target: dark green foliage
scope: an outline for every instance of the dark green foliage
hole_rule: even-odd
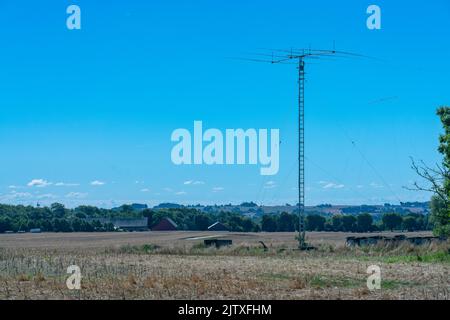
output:
[[[430,203],[431,211],[431,215],[430,219],[434,226],[434,233],[439,236],[450,236],[450,211],[449,204],[444,201],[438,196],[433,196]]]
[[[308,215],[306,218],[306,230],[309,231],[324,231],[325,227],[326,218],[322,216],[315,214],[311,215]]]
[[[205,212],[192,208],[182,207],[178,208],[150,209],[129,211],[131,206],[124,206],[114,209],[102,209],[90,206],[80,206],[70,210],[59,204],[55,204],[49,207],[41,207],[4,205],[0,205],[0,233],[7,231],[28,231],[34,228],[39,228],[44,232],[102,232],[115,230],[112,224],[104,224],[100,223],[100,218],[147,218],[149,230],[164,217],[169,217],[177,224],[179,230],[207,230],[208,226],[218,221],[227,226],[229,231],[240,232],[291,232],[298,231],[299,222],[298,215],[285,212],[278,214],[265,214],[261,217],[255,217],[245,216],[237,212]],[[421,214],[411,213],[400,215],[396,213],[390,213],[383,215],[381,223],[374,221],[371,214],[350,215],[326,215],[315,213],[306,216],[305,224],[307,231],[330,231],[363,232],[400,229],[412,231],[425,230],[433,227],[432,223],[428,221],[428,217]]]
[[[337,231],[343,231],[343,219],[342,215],[333,215],[333,217],[331,219],[331,224],[332,230]]]
[[[296,230],[297,228],[298,230],[298,216],[284,212],[283,211],[278,218],[277,229],[277,231],[283,232],[287,232],[287,231],[291,232]]]
[[[415,189],[434,193],[433,194],[430,205],[431,209],[431,217],[430,221],[434,224],[434,235],[446,237],[450,236],[450,107],[443,106],[436,111],[439,117],[444,131],[439,137],[439,144],[438,151],[442,154],[443,158],[441,164],[430,167],[423,162],[417,163],[413,160],[412,163],[412,168],[416,171],[417,175],[427,182],[427,186],[421,186],[418,182],[414,183]]]
[[[435,234],[442,236],[450,236],[450,107],[442,107],[437,110],[437,114],[441,121],[444,131],[444,133],[439,136],[439,146],[438,150],[443,156],[442,166],[439,171],[443,180],[440,195],[441,197],[435,195],[432,199],[431,213],[435,228]]]
[[[395,213],[387,213],[382,216],[382,222],[385,229],[386,230],[391,230],[389,231],[397,230],[401,229],[403,220],[402,218],[399,214]]]
[[[212,224],[212,220],[208,215],[204,214],[196,214],[194,218],[195,224],[195,228],[198,230],[207,230],[208,227]]]
[[[357,230],[357,218],[356,220],[355,216],[349,215],[346,215],[342,216],[342,231],[349,232],[356,232]]]
[[[275,232],[277,229],[277,217],[276,217],[272,215],[264,215],[262,218],[261,227],[262,231],[271,232]]]
[[[8,231],[18,232],[19,231],[28,231],[34,228],[39,228],[44,232],[81,232],[104,231],[114,231],[114,226],[111,224],[104,225],[97,221],[90,223],[83,219],[87,217],[109,217],[105,214],[111,210],[99,209],[95,207],[85,206],[78,207],[74,209],[66,209],[63,204],[56,203],[48,207],[37,207],[17,205],[18,206],[0,204],[0,233]]]
[[[258,205],[256,203],[252,202],[244,202],[239,206],[246,207],[257,207]]]
[[[368,232],[373,231],[373,219],[371,215],[367,213],[362,213],[364,214],[360,214],[357,216],[356,227],[358,232]]]

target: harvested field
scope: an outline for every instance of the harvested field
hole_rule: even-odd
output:
[[[91,248],[118,247],[129,244],[134,245],[151,244],[168,247],[191,246],[202,242],[204,237],[222,237],[228,239],[232,239],[234,244],[242,244],[257,245],[259,241],[263,241],[269,246],[275,246],[285,245],[291,247],[295,247],[297,243],[295,239],[296,233],[288,232],[265,232],[255,233],[233,232],[212,232],[207,231],[203,232],[191,231],[153,231],[149,232],[118,232],[92,233],[44,233],[34,234],[30,233],[16,234],[0,234],[0,248]],[[369,234],[348,233],[340,232],[308,232],[308,241],[315,245],[324,244],[330,244],[338,246],[344,245],[346,236],[360,236]],[[431,235],[431,232],[408,232],[403,234],[408,236]],[[377,235],[392,236],[400,233],[383,232],[381,233],[370,233],[370,235]]]
[[[410,245],[346,248],[343,244],[346,233],[310,233],[310,240],[319,248],[312,252],[300,252],[292,249],[295,245],[292,233],[264,233],[252,234],[226,233],[226,238],[233,239],[233,246],[219,249],[202,247],[200,238],[224,233],[196,232],[149,232],[145,233],[63,234],[17,234],[0,236],[0,299],[449,299],[450,283],[450,264],[449,243],[414,246]],[[74,264],[79,265],[82,275],[81,290],[70,290],[66,287],[67,267]],[[371,291],[367,287],[367,267],[374,264],[381,267],[382,289]],[[265,252],[257,242],[263,240],[270,248]]]

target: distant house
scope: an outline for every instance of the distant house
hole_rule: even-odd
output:
[[[159,223],[152,228],[152,231],[173,231],[177,230],[178,227],[176,223],[171,219],[167,217],[166,217],[162,219],[161,219]]]
[[[148,218],[141,218],[139,219],[116,219],[116,220],[112,222],[116,228],[129,231],[144,231],[148,230]]]
[[[95,222],[93,221],[98,221],[102,224],[113,224],[115,229],[117,229],[129,231],[147,231],[148,229],[148,218],[129,219],[121,218],[123,219],[117,218],[86,218],[85,220],[90,223]]]
[[[41,229],[39,228],[32,228],[31,230],[30,228],[30,233],[41,233]]]
[[[208,227],[208,231],[228,231],[228,229],[225,225],[218,221]]]

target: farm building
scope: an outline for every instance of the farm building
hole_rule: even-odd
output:
[[[161,219],[159,223],[152,228],[153,231],[172,231],[177,230],[177,224],[171,219],[167,217]]]
[[[228,229],[225,225],[218,221],[208,227],[208,231],[228,231]]]
[[[115,229],[119,229],[129,231],[144,231],[148,230],[148,218],[130,219],[120,219],[100,218],[86,218],[85,220],[90,223],[91,223],[97,220],[98,221],[102,224],[109,224],[109,223],[113,224]]]

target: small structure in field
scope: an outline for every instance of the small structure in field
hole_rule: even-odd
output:
[[[166,217],[162,219],[161,219],[159,223],[152,228],[152,231],[173,231],[177,230],[178,227],[176,223],[171,219],[167,217]]]
[[[39,228],[32,228],[31,230],[30,228],[30,233],[41,233],[41,229]]]
[[[412,237],[408,237],[404,235],[395,235],[394,237],[390,237],[378,235],[376,236],[357,237],[351,236],[346,238],[346,246],[363,246],[381,244],[398,244],[408,242],[412,244],[417,245],[427,244],[433,242],[439,242],[446,241],[446,239],[441,237],[425,236]]]
[[[218,221],[208,227],[208,231],[228,231],[228,229],[225,225]]]
[[[219,248],[223,246],[228,246],[232,245],[232,240],[226,239],[205,239],[204,241],[204,245],[207,246],[214,246],[217,248]]]

